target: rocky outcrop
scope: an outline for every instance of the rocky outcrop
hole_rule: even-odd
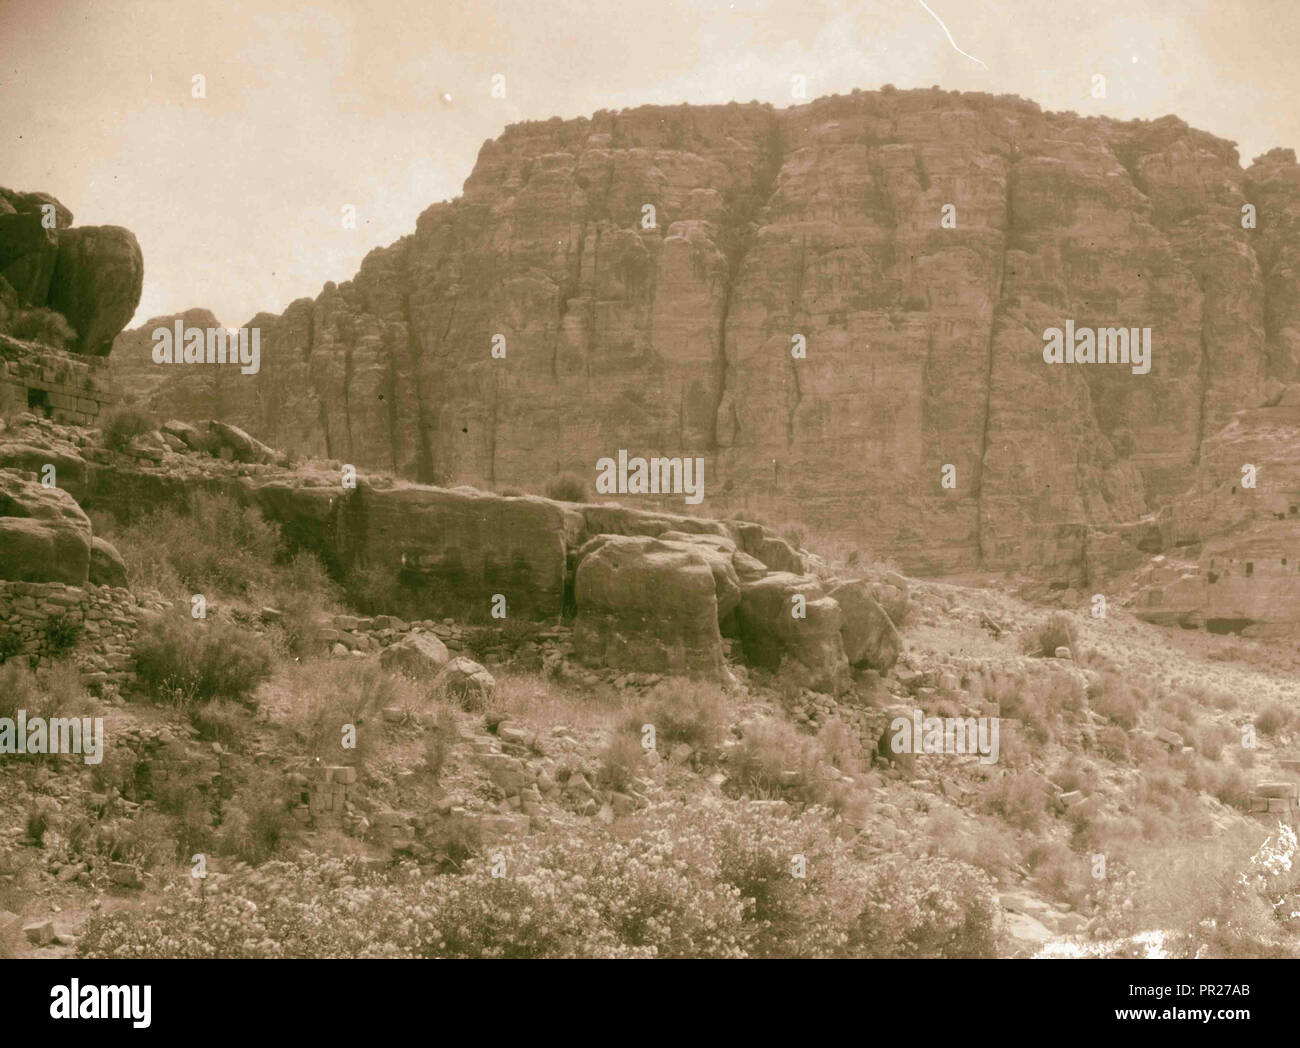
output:
[[[1282,387],[1266,405],[1238,412],[1227,425],[1204,441],[1202,460],[1190,476],[1190,487],[1148,523],[1148,551],[1168,550],[1147,558],[1134,574],[1134,610],[1149,622],[1258,636],[1292,635],[1300,631],[1300,470],[1295,451],[1300,445],[1300,386]]]
[[[93,586],[127,587],[127,568],[117,548],[105,539],[95,536],[92,540],[89,564],[89,581]]]
[[[178,419],[226,418],[239,398],[240,386],[227,389],[238,374],[238,369],[155,364],[152,354],[156,344],[152,334],[160,328],[172,330],[179,319],[186,329],[216,329],[222,326],[216,317],[207,309],[191,309],[182,313],[153,317],[139,327],[123,331],[115,340],[110,359],[110,377],[113,390],[124,404],[146,406],[161,418]]]
[[[577,615],[574,625],[574,651],[585,663],[648,672],[687,674],[719,678],[723,667],[719,623],[718,583],[708,557],[691,543],[640,536],[599,536],[589,541],[580,552],[574,585]]]
[[[49,291],[49,306],[66,317],[78,336],[73,348],[79,353],[103,357],[110,352],[114,339],[132,317],[140,299],[143,277],[143,257],[138,243],[131,231],[115,226],[69,228],[60,233],[57,259]]]
[[[0,197],[0,275],[15,292],[20,303],[43,303],[47,296],[58,253],[58,234],[55,229],[44,227],[40,210],[24,212],[3,211],[8,205]]]
[[[33,582],[59,582],[74,586],[84,586],[88,580],[91,552],[91,527],[89,519],[71,495],[56,487],[47,487],[19,472],[0,468],[0,580]]]
[[[410,236],[368,255],[354,278],[251,321],[263,327],[263,366],[246,396],[210,400],[192,415],[221,417],[276,446],[432,481],[532,488],[565,469],[592,478],[597,458],[618,453],[703,457],[706,514],[799,520],[814,532],[891,556],[913,574],[1022,567],[1071,586],[1100,564],[1126,567],[1126,537],[1114,530],[1167,506],[1187,485],[1208,437],[1296,372],[1300,338],[1295,232],[1300,228],[1300,174],[1290,151],[1274,150],[1243,171],[1233,146],[1172,118],[1127,122],[1048,112],[1013,97],[889,89],[828,98],[783,110],[757,105],[654,107],[515,126],[485,145],[459,199],[427,209]],[[1151,327],[1154,353],[1149,375],[1121,365],[1045,365],[1041,333],[1070,319],[1080,327]],[[640,496],[637,503],[682,513],[683,499]],[[1256,208],[1257,227],[1242,228],[1244,206]],[[504,337],[505,357],[491,355],[495,335]]]
[[[49,309],[65,318],[73,334],[71,349],[92,356],[105,356],[139,304],[143,277],[143,258],[135,236],[119,226],[72,227],[73,214],[52,196],[42,193],[22,193],[0,188],[0,324],[9,330],[19,323],[21,311]],[[20,337],[54,341],[60,349],[67,332],[43,321],[37,323],[23,322]]]
[[[862,665],[886,674],[894,665],[901,649],[901,640],[894,624],[888,615],[871,595],[869,585],[861,581],[849,581],[832,588],[828,595],[839,604],[843,618],[841,634],[847,660],[854,666]]]
[[[446,688],[468,703],[480,703],[495,685],[487,673],[443,643],[431,615],[479,622],[504,610],[506,619],[552,623],[573,614],[572,649],[582,662],[621,671],[686,674],[724,680],[724,635],[739,637],[745,657],[761,668],[787,672],[808,688],[838,692],[849,684],[845,637],[862,663],[856,616],[847,630],[839,607],[816,578],[774,571],[739,547],[739,540],[775,561],[813,558],[769,534],[763,526],[484,493],[467,489],[446,490],[364,475],[292,470],[273,462],[238,462],[213,440],[210,429],[170,420],[162,431],[143,434],[113,450],[88,431],[27,414],[0,425],[0,481],[13,493],[0,498],[0,578],[108,587],[122,583],[126,569],[112,545],[94,537],[79,504],[125,521],[169,505],[181,510],[197,493],[220,493],[257,508],[277,524],[289,547],[316,552],[348,593],[376,606],[373,619],[339,615],[321,635],[338,653],[375,651],[374,639],[359,632],[363,621],[376,627],[385,647],[381,664]],[[55,464],[61,487],[48,489],[29,478],[44,464]],[[425,622],[403,639],[396,640],[394,612]],[[263,621],[278,621],[284,613],[264,607]],[[616,528],[615,533],[588,534],[597,526]]]
[[[741,586],[741,602],[738,610],[739,630],[746,660],[771,672],[784,669],[815,690],[839,694],[849,687],[850,675],[841,635],[843,617],[838,603],[826,595],[821,583],[811,576],[798,576],[785,572],[775,572]]]
[[[410,633],[401,640],[387,647],[381,655],[380,662],[384,668],[407,675],[417,680],[433,679],[451,659],[445,644],[435,635],[427,633]]]

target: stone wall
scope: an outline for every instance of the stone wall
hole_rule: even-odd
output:
[[[61,616],[72,628],[80,630],[74,654],[74,662],[82,672],[83,681],[92,685],[125,680],[131,671],[131,648],[138,626],[140,606],[128,589],[103,586],[74,587],[59,583],[39,583],[0,581],[0,643],[6,646],[5,657],[26,657],[33,666],[55,659],[60,654],[50,635],[51,620]]]
[[[0,334],[0,416],[27,410],[66,424],[93,425],[105,407],[116,401],[109,388],[106,362],[101,358],[89,357],[20,341]]]

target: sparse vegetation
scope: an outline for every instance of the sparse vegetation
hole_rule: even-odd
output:
[[[136,673],[155,699],[181,704],[204,703],[217,699],[248,701],[255,687],[271,675],[271,654],[264,642],[248,631],[224,623],[161,617],[140,631],[134,650]]]
[[[1027,641],[1027,649],[1030,653],[1047,658],[1054,656],[1058,648],[1063,647],[1068,648],[1073,654],[1077,646],[1077,630],[1071,618],[1063,613],[1054,613],[1047,622],[1032,633]]]
[[[101,427],[104,445],[111,450],[122,451],[137,437],[155,431],[158,427],[156,420],[146,412],[132,408],[124,408],[113,412],[101,420]]]
[[[544,490],[547,497],[559,501],[578,503],[587,501],[587,486],[585,481],[574,473],[561,473],[547,481]]]
[[[44,306],[25,309],[19,309],[10,317],[7,323],[8,332],[16,338],[37,342],[63,350],[76,341],[77,334],[63,315]]]

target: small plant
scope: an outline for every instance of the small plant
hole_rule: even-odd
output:
[[[154,431],[157,427],[156,421],[144,411],[128,408],[124,408],[109,415],[102,423],[103,440],[106,447],[115,451],[122,451],[137,437]]]
[[[616,791],[622,792],[628,789],[641,768],[645,752],[638,738],[620,733],[613,738],[602,753],[599,774],[600,781]]]
[[[478,853],[482,846],[482,831],[478,821],[461,815],[451,815],[439,820],[426,831],[424,843],[440,873],[458,873],[469,859]]]
[[[82,633],[83,625],[65,613],[51,615],[46,622],[44,632],[45,640],[48,651],[55,656],[62,655],[76,646]]]
[[[1117,763],[1127,763],[1130,758],[1130,749],[1127,733],[1113,724],[1102,729],[1097,736],[1097,749],[1106,758]]]
[[[273,774],[262,773],[248,783],[226,807],[217,842],[217,851],[254,866],[264,863],[273,857],[288,834],[290,825],[287,793],[281,779]]]
[[[76,333],[63,315],[53,310],[43,307],[17,310],[8,322],[9,333],[20,339],[39,342],[63,350],[77,339]]]
[[[43,848],[45,835],[49,827],[49,821],[48,814],[44,808],[38,806],[30,809],[27,814],[25,824],[26,837],[35,847]]]
[[[999,816],[1016,828],[1031,831],[1036,830],[1045,809],[1046,799],[1045,790],[1040,779],[1032,773],[1014,773],[1002,777],[987,790],[984,796],[984,803],[988,811]]]
[[[238,749],[246,720],[246,716],[237,705],[226,700],[219,700],[212,703],[193,707],[189,714],[190,723],[198,733],[198,738],[205,741],[215,742],[232,749]]]
[[[1275,735],[1287,727],[1291,719],[1289,711],[1278,705],[1274,704],[1269,706],[1256,716],[1254,724],[1258,731],[1266,735]]]
[[[1068,648],[1073,655],[1077,642],[1077,631],[1071,619],[1063,613],[1059,612],[1053,614],[1045,624],[1031,634],[1027,646],[1030,653],[1040,657],[1049,658],[1054,656],[1058,648],[1063,647]]]
[[[161,619],[142,630],[136,641],[134,651],[137,674],[158,699],[167,698],[179,693],[197,702],[207,702],[215,699],[248,700],[256,686],[271,676],[270,650],[255,634],[216,622],[204,623],[189,620]]]
[[[586,483],[574,473],[562,473],[551,478],[545,485],[545,493],[547,497],[559,501],[580,503],[587,501],[587,490]]]
[[[706,684],[674,680],[670,683],[661,683],[646,693],[644,704],[627,726],[638,734],[645,723],[655,727],[656,745],[661,747],[684,742],[696,750],[709,749],[718,745],[726,729],[729,711],[725,698],[717,688]]]
[[[19,655],[22,651],[22,641],[20,635],[11,629],[0,630],[0,665]]]

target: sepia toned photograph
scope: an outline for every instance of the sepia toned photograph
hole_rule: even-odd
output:
[[[23,1005],[40,1021],[100,1020],[134,1033],[180,1005],[188,967],[147,961],[344,960],[360,982],[428,978],[378,959],[872,959],[881,979],[908,979],[908,959],[952,960],[952,979],[1116,980],[1097,1000],[1097,1022],[1236,1028],[1287,1002],[1251,990],[1255,959],[1300,959],[1300,91],[1294,0],[175,0],[0,0],[0,956],[44,987]],[[235,964],[216,978],[262,983]]]

